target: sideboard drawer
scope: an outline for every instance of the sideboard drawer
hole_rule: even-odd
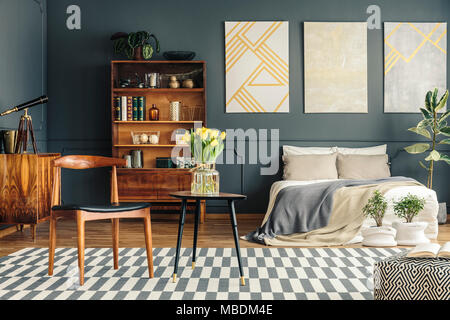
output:
[[[159,174],[157,175],[158,199],[163,200],[167,199],[172,200],[174,199],[169,195],[171,192],[180,191],[190,190],[191,186],[191,172],[176,172],[172,173]]]
[[[157,199],[156,176],[154,173],[141,172],[137,171],[129,171],[121,172],[119,169],[117,173],[119,199],[127,201],[142,201],[155,200]]]

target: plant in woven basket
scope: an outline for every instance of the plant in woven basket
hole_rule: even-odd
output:
[[[394,203],[394,211],[396,215],[400,218],[404,218],[407,223],[411,223],[414,217],[418,215],[420,211],[424,209],[425,202],[425,198],[420,198],[416,195],[408,194],[407,196],[402,198],[398,201]]]
[[[425,161],[429,162],[428,166],[421,161],[419,161],[420,166],[428,171],[427,187],[431,189],[433,181],[434,161],[443,161],[450,165],[450,157],[441,153],[436,150],[437,144],[450,144],[450,139],[448,138],[437,141],[438,135],[450,136],[450,128],[447,124],[446,118],[450,115],[450,110],[438,116],[438,111],[444,108],[448,99],[449,94],[448,90],[443,94],[439,100],[437,99],[438,89],[435,88],[433,92],[428,91],[425,98],[425,106],[419,110],[422,112],[423,119],[418,123],[416,127],[410,128],[408,130],[425,137],[429,139],[431,143],[417,143],[404,148],[409,154],[420,154],[429,150],[429,154],[425,159]]]
[[[142,54],[142,57],[147,60],[151,58],[154,51],[159,52],[160,48],[159,41],[154,34],[152,34],[146,31],[139,31],[130,33],[118,32],[112,35],[111,38],[112,39],[115,53],[120,54],[125,54],[130,59],[139,59],[139,56],[137,54],[139,50]],[[156,48],[155,50],[148,42],[151,37],[154,40]]]
[[[364,215],[367,217],[373,218],[375,220],[377,227],[381,227],[382,225],[382,221],[386,211],[387,207],[387,202],[384,196],[377,190],[376,189],[373,196],[369,199],[367,204],[364,206],[362,210]]]

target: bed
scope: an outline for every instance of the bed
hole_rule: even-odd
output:
[[[390,177],[385,145],[366,148],[320,148],[283,146],[284,180],[275,182],[271,187],[268,208],[260,227],[242,238],[246,240],[259,242],[269,245],[306,246],[321,246],[344,245],[362,242],[361,230],[376,223],[371,219],[363,217],[361,209],[375,190],[381,190],[388,202],[388,206],[382,225],[391,226],[394,221],[402,221],[394,215],[393,202],[411,193],[425,199],[425,207],[413,221],[427,221],[426,236],[431,239],[436,239],[438,234],[438,224],[437,220],[438,204],[436,193],[413,179],[405,177]],[[290,164],[286,156],[295,159]]]

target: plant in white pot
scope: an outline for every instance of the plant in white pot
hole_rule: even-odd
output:
[[[395,241],[396,231],[395,229],[387,226],[382,226],[382,221],[386,211],[388,205],[386,200],[382,194],[376,189],[373,196],[369,199],[367,204],[362,209],[364,215],[374,219],[376,223],[376,227],[365,228],[361,232],[363,239],[362,244],[365,246],[375,246],[379,247],[392,246],[396,246],[397,242]]]
[[[394,203],[394,212],[399,218],[403,218],[407,222],[401,222],[395,221],[392,225],[397,231],[397,236],[396,238],[398,245],[406,245],[410,246],[431,242],[425,235],[424,231],[427,226],[427,222],[412,222],[413,218],[417,216],[423,209],[425,204],[425,199],[409,193],[407,196]]]

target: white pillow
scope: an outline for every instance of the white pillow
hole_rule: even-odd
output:
[[[348,155],[352,155],[350,154],[357,155],[381,155],[386,154],[387,150],[387,146],[385,143],[384,145],[374,146],[375,147],[355,148],[348,148],[336,147],[336,151],[341,154]]]
[[[298,147],[294,146],[284,145],[283,148],[283,155],[314,155],[327,154],[331,154],[335,152],[334,147]]]

